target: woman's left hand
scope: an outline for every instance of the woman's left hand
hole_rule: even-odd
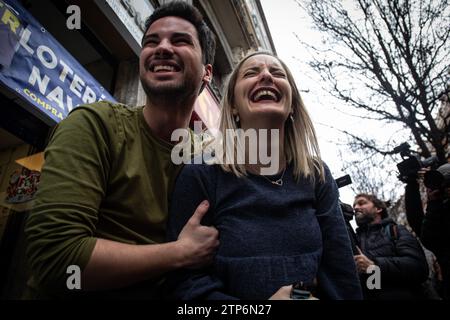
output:
[[[285,286],[281,287],[278,291],[269,298],[269,300],[292,300],[291,297],[292,285],[288,285],[290,286]]]

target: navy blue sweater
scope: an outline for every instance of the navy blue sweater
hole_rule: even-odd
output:
[[[200,270],[179,270],[168,276],[167,283],[171,296],[177,299],[267,299],[281,287],[301,281],[311,284],[316,277],[323,298],[336,299],[360,299],[362,295],[348,236],[338,202],[338,193],[336,185],[327,167],[325,183],[313,183],[305,179],[295,182],[292,171],[292,166],[288,166],[285,173],[282,186],[273,185],[262,176],[252,175],[239,179],[231,173],[224,172],[218,165],[186,165],[177,180],[170,207],[168,230],[169,240],[176,240],[183,227],[200,203],[206,199],[210,202],[210,209],[203,219],[202,224],[215,226],[219,231],[220,244],[213,266]]]

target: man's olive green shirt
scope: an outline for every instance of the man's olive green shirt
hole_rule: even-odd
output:
[[[29,243],[27,253],[32,269],[32,277],[29,283],[35,292],[34,297],[54,296],[55,292],[62,295],[68,292],[66,282],[71,273],[67,273],[68,266],[77,265],[83,270],[89,260],[98,237],[129,244],[151,244],[164,242],[170,192],[180,167],[172,163],[171,158],[172,145],[160,139],[153,134],[144,119],[142,107],[132,108],[123,105],[104,102],[99,102],[78,107],[71,112],[69,116],[58,125],[45,152],[45,164],[43,169],[34,207],[27,221],[25,229]],[[115,290],[111,296],[125,298],[151,298],[155,295],[161,279],[138,285],[139,289]],[[107,297],[110,292],[97,292],[98,296]]]

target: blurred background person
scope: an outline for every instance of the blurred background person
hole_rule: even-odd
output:
[[[356,231],[357,245],[360,252],[354,257],[361,280],[365,299],[372,300],[397,300],[424,299],[423,290],[421,285],[428,277],[428,267],[425,255],[418,241],[404,226],[398,225],[388,217],[386,205],[374,195],[368,194],[358,194],[355,198],[353,206],[355,211],[355,217],[358,227]],[[381,289],[369,289],[366,283],[369,276],[367,269],[371,266],[379,267],[381,279]]]

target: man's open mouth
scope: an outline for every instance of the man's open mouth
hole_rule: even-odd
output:
[[[159,72],[178,72],[182,69],[177,65],[172,63],[153,63],[152,65],[151,63],[149,70],[152,72],[158,73]]]

